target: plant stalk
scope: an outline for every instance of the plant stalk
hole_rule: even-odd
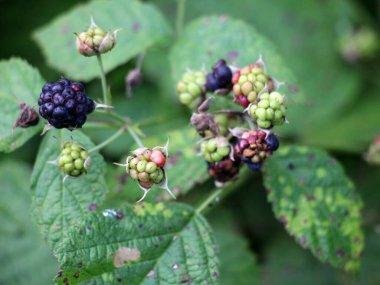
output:
[[[110,92],[107,91],[107,86],[106,75],[104,70],[103,63],[102,59],[101,54],[97,54],[97,59],[100,70],[100,76],[102,88],[103,98],[103,103],[106,105],[111,105],[111,99]]]
[[[128,127],[126,126],[124,126],[117,131],[117,132],[107,139],[100,144],[96,146],[89,150],[90,153],[96,151],[97,151],[104,147],[115,140],[123,134]]]
[[[179,37],[182,32],[184,24],[185,11],[186,1],[187,0],[178,0],[177,6],[177,10],[176,27],[176,32],[177,38]]]

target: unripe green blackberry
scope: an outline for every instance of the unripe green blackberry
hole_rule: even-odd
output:
[[[150,150],[152,149],[143,148],[135,151],[133,155],[127,158],[127,171],[132,179],[138,180],[139,184],[144,188],[149,189],[155,184],[160,184],[164,181],[165,177],[164,167],[166,162],[166,155],[161,151],[156,149]]]
[[[186,105],[191,108],[195,108],[200,104],[202,100],[202,96],[205,92],[204,87],[205,82],[206,84],[206,74],[202,71],[188,71],[183,75],[182,79],[178,82],[176,87],[177,93],[179,100],[182,104]]]
[[[201,152],[204,157],[207,161],[212,163],[214,162],[218,162],[228,157],[231,151],[230,145],[227,139],[227,138],[220,136],[213,138],[203,141],[201,145]]]
[[[254,102],[257,99],[259,92],[263,90],[266,85],[269,91],[274,91],[274,85],[270,78],[264,69],[263,65],[259,63],[255,63],[245,67],[239,71],[234,74],[232,78],[233,88],[233,92],[237,102],[244,107],[248,107],[249,104]]]
[[[284,102],[284,95],[277,92],[272,92],[270,93],[264,93],[260,94],[258,98],[255,102],[250,105],[248,113],[254,121],[255,120],[259,128],[268,129],[276,125],[280,125],[284,123],[286,114],[286,108]]]
[[[60,155],[58,159],[58,164],[62,172],[68,176],[77,177],[87,172],[88,167],[89,169],[91,159],[88,151],[84,147],[79,144],[75,142],[66,142],[62,147]]]

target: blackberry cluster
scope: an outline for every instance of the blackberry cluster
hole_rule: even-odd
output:
[[[212,72],[207,74],[206,81],[206,90],[210,92],[214,92],[218,90],[224,89],[230,91],[232,87],[231,78],[232,80],[232,72],[231,70],[226,63],[226,61],[222,59],[219,59],[213,67],[213,71]]]
[[[227,138],[226,138],[222,136],[218,136],[207,140],[202,142],[201,147],[201,152],[204,157],[207,161],[212,163],[221,161],[229,156],[231,149],[230,151],[230,146],[228,141]]]
[[[280,125],[284,123],[286,114],[286,108],[284,102],[284,96],[277,92],[273,92],[269,93],[264,93],[260,94],[258,98],[255,102],[250,105],[249,110],[249,114],[253,120],[257,123],[258,127],[268,129],[276,125]]]
[[[149,149],[143,148],[134,153],[134,155],[127,158],[127,171],[132,179],[137,180],[142,187],[147,189],[151,188],[155,184],[160,184],[164,182],[165,176],[164,167],[166,162],[166,158],[165,154],[161,151],[156,149],[151,150]]]
[[[58,159],[58,164],[64,174],[74,177],[77,177],[81,175],[86,172],[89,166],[90,162],[90,158],[89,153],[84,147],[79,144],[75,142],[68,142],[63,145],[60,155]]]
[[[81,128],[86,121],[87,115],[94,111],[95,107],[94,101],[90,98],[86,96],[83,84],[79,82],[76,82],[63,78],[55,82],[49,82],[44,85],[38,101],[40,115],[44,118],[48,120],[49,124],[58,129],[65,128],[71,129]]]
[[[243,133],[235,146],[235,154],[240,156],[243,162],[246,163],[249,168],[253,170],[259,170],[262,166],[265,159],[272,155],[272,152],[278,149],[279,145],[278,139],[276,135],[272,134],[267,135],[267,133],[261,130],[248,130]]]
[[[248,105],[256,100],[259,93],[266,86],[270,92],[274,90],[274,85],[272,81],[268,75],[265,71],[263,65],[259,63],[255,63],[250,65],[243,68],[239,71],[234,74],[232,78],[233,88],[233,92],[237,103],[244,107],[248,107]]]
[[[208,163],[208,174],[212,177],[213,177],[216,182],[223,183],[227,182],[234,178],[238,175],[240,169],[241,163],[241,162],[240,158],[236,156],[233,161],[231,158],[227,158],[221,161],[213,163]]]

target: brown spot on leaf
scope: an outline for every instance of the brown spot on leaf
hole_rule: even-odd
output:
[[[121,247],[116,251],[114,256],[113,259],[113,263],[116,268],[120,268],[126,265],[127,262],[134,261],[140,258],[141,254],[139,250],[137,249],[125,247]]]

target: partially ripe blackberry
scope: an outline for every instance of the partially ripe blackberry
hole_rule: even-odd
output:
[[[186,105],[191,108],[196,108],[202,101],[202,96],[204,93],[204,85],[206,81],[206,76],[204,72],[200,71],[188,71],[183,75],[182,79],[178,82],[176,87],[177,93],[179,100],[182,104]]]
[[[86,96],[83,83],[71,81],[65,78],[63,78],[55,82],[49,82],[44,85],[38,101],[39,109],[39,114],[44,118],[48,120],[49,124],[58,129],[65,128],[72,130],[77,128],[81,128],[86,121],[87,115],[94,111],[95,107],[94,101],[90,98]]]
[[[230,145],[227,139],[228,138],[226,138],[222,136],[217,137],[206,140],[201,143],[201,152],[204,157],[207,161],[212,163],[221,161],[229,156],[229,155],[231,151]]]
[[[62,147],[60,155],[58,159],[58,164],[62,172],[68,176],[77,177],[87,172],[88,167],[89,169],[91,159],[90,158],[89,153],[84,147],[79,144],[75,142],[66,142]]]
[[[212,177],[213,177],[217,185],[218,184],[222,184],[227,182],[235,178],[238,174],[240,169],[241,163],[241,161],[239,157],[235,157],[233,161],[230,157],[227,158],[221,161],[213,163],[208,163],[208,174]]]
[[[228,90],[230,91],[232,87],[231,81],[232,77],[232,73],[231,69],[227,65],[225,60],[222,59],[217,61],[213,68],[213,72],[207,74],[206,81],[206,90],[210,92],[214,92],[221,89]]]
[[[164,167],[166,163],[166,155],[160,150],[156,149],[150,150],[152,149],[143,148],[136,152],[131,156],[127,157],[127,171],[132,179],[137,180],[142,187],[147,189],[151,188],[155,184],[162,184],[165,178],[165,174]]]
[[[287,120],[285,119],[286,113],[286,108],[284,100],[284,95],[277,92],[273,92],[269,93],[264,93],[260,94],[256,101],[250,105],[248,112],[252,119],[257,123],[258,127],[265,129],[269,129],[276,125],[281,125]]]
[[[243,132],[241,136],[235,146],[235,154],[240,156],[241,160],[246,163],[249,168],[253,170],[259,170],[262,166],[265,159],[272,155],[272,152],[277,149],[279,144],[277,137],[273,134],[267,135],[267,133],[261,130],[250,130]]]
[[[259,63],[255,63],[250,65],[243,68],[239,71],[234,74],[232,78],[233,88],[233,92],[237,103],[244,107],[248,107],[249,104],[254,102],[257,99],[259,92],[263,90],[266,85],[269,91],[274,91],[274,85],[268,74],[266,72],[263,65]]]

